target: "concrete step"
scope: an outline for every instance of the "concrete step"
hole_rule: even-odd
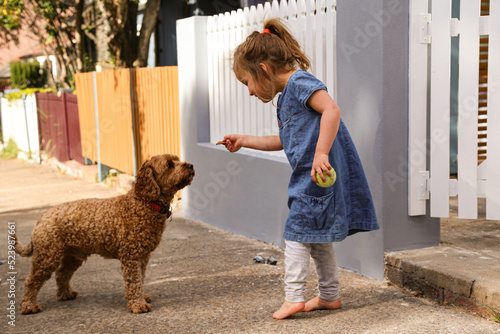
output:
[[[418,295],[435,300],[444,305],[455,305],[483,315],[488,315],[485,306],[500,312],[500,258],[488,251],[476,251],[455,246],[442,245],[422,249],[391,252],[386,254],[386,276],[389,281],[396,285],[413,291]]]

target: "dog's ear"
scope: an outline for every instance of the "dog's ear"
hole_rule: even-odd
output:
[[[139,171],[137,175],[137,179],[134,188],[135,194],[143,199],[153,201],[157,199],[160,195],[160,188],[157,183],[155,179],[152,167],[146,164],[144,164]]]

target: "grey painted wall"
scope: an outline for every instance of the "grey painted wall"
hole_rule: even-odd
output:
[[[374,199],[381,231],[357,234],[340,243],[335,244],[339,265],[378,279],[384,278],[384,251],[413,248],[434,245],[439,242],[439,220],[424,217],[410,218],[407,214],[407,139],[408,6],[405,1],[359,0],[338,0],[337,44],[338,48],[338,100],[344,120],[350,131],[361,157]],[[209,115],[205,17],[195,17],[177,21],[178,56],[181,122],[181,157],[195,165],[196,176],[191,186],[183,191],[183,214],[231,232],[283,246],[282,234],[287,214],[287,187],[291,170],[286,159],[269,157],[260,152],[247,150],[232,154],[221,148],[209,143]]]
[[[337,5],[337,35],[338,103],[342,111],[342,116],[349,129],[360,154],[370,185],[377,213],[382,225],[384,251],[407,249],[437,245],[439,241],[439,219],[432,219],[427,216],[411,217],[407,215],[408,181],[407,176],[408,156],[407,152],[408,142],[408,46],[409,12],[408,1],[400,0],[338,0]]]

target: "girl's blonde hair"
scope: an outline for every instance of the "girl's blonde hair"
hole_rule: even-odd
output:
[[[268,29],[270,33],[264,33],[255,31],[247,37],[245,41],[236,48],[233,57],[233,71],[236,73],[242,70],[247,71],[257,83],[263,77],[269,80],[269,75],[261,68],[260,63],[265,63],[271,70],[273,74],[290,71],[296,69],[297,65],[302,69],[307,71],[310,66],[310,62],[307,56],[301,49],[299,44],[284,24],[278,19],[275,18],[264,21],[264,29]]]

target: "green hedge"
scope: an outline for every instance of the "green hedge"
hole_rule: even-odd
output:
[[[40,67],[40,64],[36,61],[32,62],[14,62],[10,63],[11,85],[14,88],[18,88],[22,89],[27,88],[40,88],[45,86],[47,79],[46,71]]]

